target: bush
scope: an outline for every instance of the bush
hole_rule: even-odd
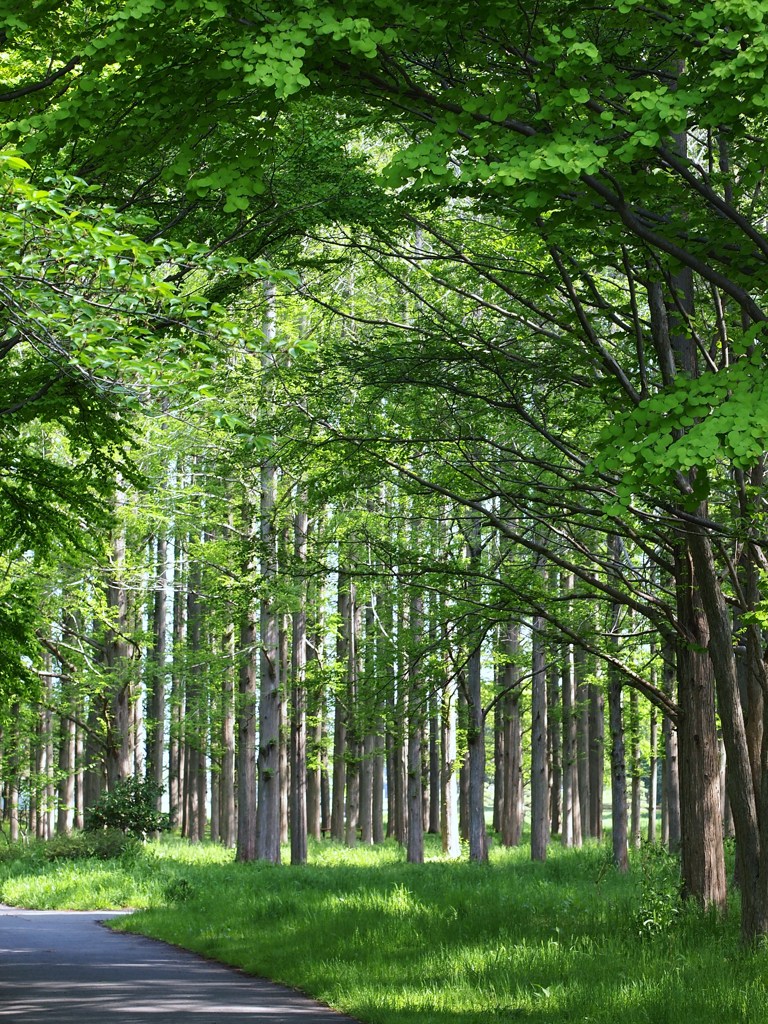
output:
[[[116,828],[107,828],[96,831],[86,832],[76,832],[54,836],[41,846],[44,859],[50,861],[69,861],[85,859],[93,859],[108,860],[120,858],[136,853],[139,844],[138,839]]]
[[[194,886],[184,877],[171,880],[166,884],[163,890],[163,897],[165,902],[169,904],[177,904],[187,902],[194,898],[196,894]]]
[[[86,812],[85,823],[85,831],[91,833],[106,829],[117,830],[128,836],[144,840],[148,834],[169,830],[170,826],[168,816],[156,810],[156,801],[163,791],[159,785],[151,779],[128,778],[117,783],[112,790],[102,795],[98,802]]]
[[[645,938],[668,933],[679,920],[682,908],[680,870],[679,860],[658,844],[644,844],[641,850],[639,861],[641,886],[638,903],[634,915],[634,925],[638,935]]]

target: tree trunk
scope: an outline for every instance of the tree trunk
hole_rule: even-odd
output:
[[[677,659],[679,702],[678,738],[680,762],[681,853],[684,892],[708,907],[725,908],[726,895],[719,799],[719,775],[712,667],[720,641],[727,643],[727,660],[731,676],[722,678],[722,715],[727,747],[734,736],[729,719],[731,699],[739,704],[732,647],[730,620],[726,609],[727,637],[720,636],[716,594],[725,606],[703,529],[688,520],[689,509],[681,509],[680,522],[685,524],[685,538],[674,543],[676,596],[678,627]],[[694,312],[694,285],[692,272],[687,268],[673,270],[665,285],[652,283],[649,289],[652,335],[667,386],[682,374],[693,379],[699,376],[699,350],[688,319]],[[743,793],[744,823],[750,814],[756,823],[754,794]],[[687,135],[683,131],[674,137],[674,148],[683,160],[687,155]],[[679,475],[678,480],[683,490],[690,490],[695,478],[695,471]],[[700,507],[697,513],[706,520],[706,508]],[[743,718],[739,715],[744,751]],[[732,747],[736,757],[740,742]],[[706,653],[708,643],[713,662]]]
[[[638,692],[632,688],[630,692],[630,720],[631,754],[630,767],[631,786],[630,841],[633,849],[638,849],[641,844],[641,783],[642,779],[640,741],[639,698]]]
[[[589,715],[589,783],[590,803],[589,808],[590,836],[599,841],[603,838],[603,800],[604,778],[604,733],[605,725],[604,696],[600,685],[593,683],[588,685]]]
[[[542,861],[546,859],[550,825],[549,804],[549,790],[547,692],[547,669],[543,639],[544,620],[537,615],[533,620],[532,637],[532,703],[531,707],[532,725],[531,760],[531,855],[533,860]]]
[[[237,833],[236,860],[242,862],[249,862],[256,859],[257,798],[256,775],[256,704],[257,700],[256,639],[256,626],[250,608],[246,607],[241,613],[240,632],[240,659],[238,675],[238,700],[236,708],[237,752]]]
[[[433,835],[440,835],[440,815],[441,797],[440,774],[440,711],[439,700],[434,693],[430,699],[429,732],[429,761],[428,765],[429,777],[429,816],[426,830]]]
[[[75,714],[77,721],[75,732],[75,801],[73,826],[77,830],[82,830],[84,826],[85,807],[84,800],[84,773],[85,731],[82,725],[83,717],[83,705],[81,700],[75,706]]]
[[[422,641],[423,615],[423,599],[421,594],[415,593],[411,601],[409,624],[409,635],[410,654],[408,668],[408,728],[407,751],[407,798],[408,802],[406,854],[408,863],[423,863],[424,854],[422,802],[422,737],[423,715],[420,672],[421,656],[419,649]]]
[[[679,707],[678,735],[680,759],[681,856],[684,894],[700,902],[704,906],[724,910],[727,901],[719,788],[719,753],[715,711],[715,695],[712,665],[707,649],[710,643],[708,623],[701,602],[697,576],[685,550],[679,545],[676,555],[676,584],[678,620],[684,633],[678,641],[677,656]]]
[[[282,613],[279,617],[278,641],[279,645],[279,672],[278,677],[281,682],[279,694],[279,822],[280,844],[289,844],[289,828],[291,771],[290,756],[290,732],[289,691],[287,681],[290,677],[290,667],[291,655],[289,649],[290,615]]]
[[[106,761],[108,785],[112,789],[118,781],[129,778],[132,773],[132,707],[131,647],[128,639],[130,627],[128,591],[122,579],[125,568],[126,542],[125,530],[121,529],[114,535],[109,580],[107,587],[107,601],[111,622],[106,634],[104,648],[104,660],[110,680],[109,686],[110,698],[107,725]]]
[[[89,698],[86,722],[87,726],[84,755],[85,769],[83,776],[83,802],[86,809],[93,807],[99,799],[105,783],[105,766],[103,758],[104,751],[97,738],[100,720],[96,699],[92,694]],[[41,724],[45,745],[42,755],[46,781],[41,793],[42,805],[40,809],[42,816],[38,826],[38,838],[49,838],[50,834],[47,821],[49,798],[48,790],[49,786],[48,778],[52,776],[52,764],[49,759],[48,748],[51,725],[51,713],[49,709],[44,709]]]
[[[225,657],[225,665],[222,676],[221,697],[221,746],[222,752],[220,788],[220,840],[226,848],[233,848],[236,843],[235,761],[236,756],[235,737],[235,697],[234,668],[235,664],[234,625],[229,625],[222,639],[222,645]]]
[[[547,740],[549,764],[550,835],[560,835],[562,827],[562,784],[563,780],[562,765],[562,736],[563,720],[560,696],[561,671],[559,665],[554,661],[550,661],[548,668],[548,679]]]
[[[186,603],[184,577],[186,568],[184,553],[180,538],[176,536],[174,544],[175,565],[173,589],[173,656],[171,674],[169,760],[169,818],[172,829],[178,828],[181,824],[184,785],[183,768],[183,717],[186,631]]]
[[[455,694],[452,690],[450,680],[446,679],[442,692],[441,712],[441,835],[443,852],[454,859],[460,856],[460,846],[458,814],[457,759],[457,703]]]
[[[611,740],[611,795],[612,817],[612,851],[614,865],[622,872],[628,871],[628,831],[624,732],[622,712],[622,680],[618,671],[610,665],[608,672],[609,676],[608,698],[609,702],[609,717]]]
[[[589,703],[588,686],[585,681],[586,671],[586,656],[583,650],[577,646],[574,652],[574,661],[576,684],[576,735],[577,781],[579,799],[581,839],[591,836],[590,823],[590,807],[591,801],[589,763],[589,745],[590,741],[589,724]]]
[[[479,643],[470,653],[467,665],[467,682],[469,719],[467,737],[469,758],[469,856],[471,861],[484,862],[488,859],[485,816],[485,715],[482,702],[481,683],[481,648]]]
[[[305,864],[307,857],[306,742],[306,676],[307,630],[306,584],[300,580],[299,609],[293,613],[292,646],[291,754],[291,813],[290,818],[291,864]],[[303,510],[296,513],[294,520],[294,553],[298,571],[302,571],[307,559],[308,516]]]
[[[501,834],[504,809],[505,792],[505,766],[508,762],[508,756],[505,751],[506,739],[504,724],[504,712],[502,700],[504,664],[499,663],[495,666],[494,673],[495,677],[494,681],[495,693],[493,708],[493,797],[492,828],[495,834]],[[497,647],[501,647],[497,639]]]
[[[375,691],[375,619],[372,595],[366,603],[364,613],[364,636],[362,656],[360,660],[362,675],[359,685],[361,697],[365,696],[362,725],[364,734],[362,756],[360,767],[360,805],[359,822],[361,842],[366,845],[371,845],[373,841],[374,826],[373,822],[374,798],[374,753],[377,741],[376,731],[378,724],[377,702],[366,696]]]
[[[202,607],[200,598],[201,572],[199,560],[193,559],[190,565],[187,599],[187,644],[189,661],[187,667],[185,701],[185,801],[184,835],[193,843],[199,841],[201,828],[200,823],[205,811],[205,804],[201,804],[199,778],[204,756],[203,749],[205,726],[203,719],[202,650]]]
[[[362,755],[362,714],[359,704],[359,683],[361,671],[361,651],[362,611],[358,599],[358,592],[356,584],[350,583],[348,611],[349,617],[346,675],[347,741],[346,774],[345,825],[345,842],[350,848],[356,845],[360,813],[360,771]]]
[[[663,804],[662,812],[662,841],[672,853],[679,850],[681,829],[680,820],[680,801],[678,735],[677,726],[665,715],[662,724],[662,730],[664,745]],[[663,686],[665,693],[672,697],[676,697],[676,659],[673,647],[669,641],[665,641],[663,649]]]
[[[8,768],[7,788],[5,792],[3,816],[9,827],[9,838],[11,843],[17,843],[20,837],[19,796],[20,750],[19,737],[20,707],[17,701],[11,708],[11,721],[14,725],[14,734],[8,743],[8,736],[4,735],[4,753],[7,758]]]
[[[152,641],[148,656],[147,674],[148,702],[146,721],[146,776],[154,781],[158,788],[156,800],[156,810],[160,811],[162,802],[161,791],[164,781],[163,764],[165,745],[165,695],[167,607],[167,538],[162,531],[157,537],[155,546],[152,616]]]
[[[347,722],[346,693],[342,699],[340,686],[336,688],[335,701],[333,769],[333,779],[331,821],[331,838],[340,842],[344,842],[345,832],[344,824],[347,740]],[[336,659],[339,670],[346,672],[349,653],[349,582],[347,574],[340,569],[338,575],[337,608],[338,625]]]
[[[733,814],[737,848],[737,866],[742,902],[742,937],[748,944],[768,933],[768,838],[759,831],[759,820],[763,830],[768,829],[768,808],[758,806],[736,669],[731,619],[718,577],[709,539],[702,528],[692,527],[688,535],[688,543],[696,581],[708,628],[708,649],[714,671],[722,729],[728,763],[728,794]],[[716,883],[721,881],[713,868],[708,902],[719,908],[725,902],[725,884],[723,879],[721,892]],[[708,835],[713,844],[721,826],[712,825]],[[768,785],[762,783],[763,800],[768,792]],[[718,774],[715,762],[713,788]],[[681,787],[681,806],[686,798]],[[766,754],[763,750],[762,757],[765,764]],[[718,825],[721,817],[716,813]]]
[[[563,662],[562,685],[563,746],[563,811],[562,842],[566,847],[582,846],[581,823],[581,810],[579,800],[578,773],[577,724],[575,662],[573,644],[563,646],[562,655]]]
[[[656,707],[651,706],[650,715],[649,758],[648,814],[647,831],[647,841],[652,844],[656,842],[657,832],[658,786],[658,720]]]
[[[280,732],[281,718],[279,616],[271,589],[275,585],[277,569],[276,556],[276,541],[272,518],[276,497],[277,475],[275,467],[267,461],[261,467],[261,499],[259,515],[260,537],[260,564],[263,588],[260,604],[259,714],[257,827],[256,858],[276,864],[280,862],[281,814]]]
[[[503,846],[518,846],[521,840],[523,820],[523,768],[520,699],[520,669],[517,663],[519,648],[519,627],[517,623],[509,622],[502,640],[504,660],[501,682],[503,694],[500,704],[504,736],[503,751],[503,800],[501,810],[501,835]]]
[[[324,823],[322,811],[322,758],[328,753],[324,749],[325,693],[315,677],[315,670],[318,663],[322,640],[319,622],[320,609],[314,610],[315,597],[319,606],[319,597],[310,585],[309,593],[313,600],[308,599],[308,610],[315,611],[316,617],[312,637],[308,644],[306,658],[308,679],[312,680],[308,696],[308,737],[307,796],[307,834],[316,840],[322,840]]]
[[[59,750],[59,771],[57,833],[69,833],[73,827],[75,800],[75,769],[76,725],[71,710],[65,709],[60,721]],[[61,677],[62,689],[66,688],[71,690],[71,681],[66,677]]]
[[[307,827],[309,836],[319,841],[324,837],[323,828],[328,825],[323,819],[322,776],[323,757],[328,758],[324,743],[326,711],[326,694],[318,673],[323,640],[322,623],[323,587],[321,582],[310,579],[307,584],[307,610],[313,617],[312,634],[307,643],[306,670],[309,683],[308,702],[308,755],[307,778]],[[315,524],[310,521],[307,528],[308,544]]]

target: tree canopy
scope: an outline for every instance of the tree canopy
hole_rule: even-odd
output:
[[[333,837],[374,837],[387,737],[392,828],[419,860],[424,731],[444,721],[450,749],[452,697],[460,698],[469,794],[464,812],[472,859],[484,859],[485,726],[493,714],[519,731],[497,741],[497,814],[525,770],[540,857],[555,819],[547,773],[561,773],[566,836],[575,837],[579,786],[588,794],[588,718],[597,737],[604,693],[611,707],[615,861],[626,863],[622,688],[630,687],[666,718],[668,763],[679,740],[683,886],[704,905],[725,908],[718,728],[725,744],[727,798],[736,833],[745,938],[768,933],[766,776],[765,547],[765,215],[766,3],[742,0],[520,4],[193,0],[111,0],[63,7],[38,0],[22,12],[3,2],[2,297],[0,550],[20,588],[2,595],[10,659],[27,678],[52,679],[76,726],[71,677],[87,678],[82,704],[110,786],[142,766],[135,736],[161,737],[150,768],[186,749],[185,830],[204,833],[207,758],[227,783],[214,797],[233,809],[238,778],[238,857],[279,859],[285,725],[292,726],[293,783],[311,761],[319,800],[333,714]],[[25,596],[43,565],[58,605],[43,622]],[[519,750],[521,675],[526,677],[526,762]],[[80,600],[59,601],[76,562]],[[307,817],[296,790],[292,829]]]

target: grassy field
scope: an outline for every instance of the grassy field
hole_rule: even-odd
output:
[[[625,1024],[768,1023],[768,949],[745,952],[738,945],[738,911],[734,908],[724,923],[681,905],[676,897],[676,864],[652,847],[635,856],[631,877],[621,877],[610,867],[605,847],[595,846],[572,852],[553,845],[547,864],[531,864],[527,850],[493,850],[489,866],[442,862],[436,848],[425,866],[406,865],[397,846],[349,851],[329,843],[313,846],[309,866],[234,865],[231,854],[211,845],[191,846],[168,839],[130,852],[121,859],[48,862],[39,850],[0,857],[0,898],[9,903],[42,907],[146,907],[113,927],[153,936],[300,989],[370,1024],[493,1024],[497,1022]]]

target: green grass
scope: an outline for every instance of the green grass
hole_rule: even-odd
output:
[[[546,865],[530,863],[527,850],[494,850],[489,866],[442,862],[437,853],[423,866],[406,865],[396,845],[350,851],[329,843],[313,845],[309,866],[238,865],[220,848],[169,840],[148,846],[130,862],[47,864],[33,857],[0,863],[0,899],[31,905],[85,906],[96,902],[149,908],[112,926],[159,938],[301,989],[370,1024],[482,1024],[496,1022],[626,1024],[768,1023],[768,950],[741,951],[738,942],[738,913],[734,907],[725,923],[680,905],[675,897],[675,878],[668,859],[654,855],[637,858],[631,878],[622,878],[608,865],[606,848],[595,846],[572,852],[554,845]]]

